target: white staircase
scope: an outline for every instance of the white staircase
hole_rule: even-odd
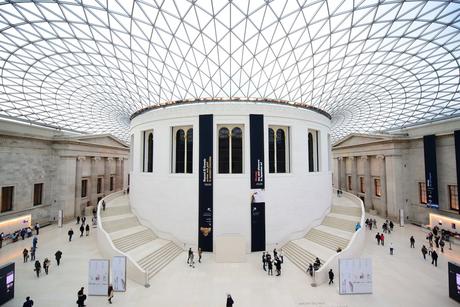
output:
[[[114,246],[121,252],[131,257],[142,269],[146,271],[149,279],[151,278],[180,254],[184,251],[171,241],[160,239],[151,229],[140,224],[138,218],[130,211],[129,200],[127,194],[113,199],[106,201],[106,210],[100,210],[102,228],[107,232]]]

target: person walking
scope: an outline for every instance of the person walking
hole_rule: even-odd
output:
[[[334,276],[334,274],[331,268],[328,273],[329,279],[329,285],[333,284]]]
[[[34,248],[36,248],[38,243],[38,239],[35,235],[32,241],[32,244]]]
[[[308,268],[307,269],[307,273],[312,277],[313,277],[314,271],[313,265],[314,264],[310,263]]]
[[[389,222],[390,230],[393,231],[394,225],[395,224],[391,221]]]
[[[102,202],[102,208],[104,212],[106,208],[106,204],[104,199]]]
[[[62,252],[59,250],[55,253],[55,257],[57,264],[58,267],[60,265],[60,261],[62,256]]]
[[[202,249],[200,248],[198,248],[198,258],[199,256],[198,262],[201,263],[202,253]]]
[[[20,234],[20,235],[23,241],[25,239],[26,233],[26,229],[24,228],[22,228]]]
[[[266,271],[266,266],[267,262],[266,259],[267,261],[266,257],[266,253],[264,251],[262,255],[263,270]]]
[[[77,216],[76,221],[78,222],[76,223],[77,225],[80,224],[80,216]]]
[[[434,239],[436,247],[437,248],[439,248],[439,244],[440,238],[439,236],[435,236],[435,241]]]
[[[276,259],[275,257],[275,263],[274,263],[276,270],[277,273],[276,276],[280,276],[281,274],[281,261],[278,256]]]
[[[194,255],[193,250],[190,255],[190,261],[189,266],[193,268],[194,268]]]
[[[80,231],[80,237],[83,237],[84,230],[85,228],[84,227],[84,223],[82,223],[79,229]]]
[[[32,246],[30,249],[30,255],[31,259],[30,259],[31,261],[35,260],[35,258],[36,248]]]
[[[68,232],[69,240],[69,242],[71,242],[73,234],[74,234],[74,232],[71,227]]]
[[[25,298],[27,299],[26,300],[23,304],[23,307],[32,307],[34,304],[33,300],[31,300],[29,296]]]
[[[83,226],[86,222],[86,218],[84,215],[81,219],[82,221]]]
[[[441,253],[444,253],[444,248],[445,244],[444,240],[441,239],[439,243],[441,249]]]
[[[276,249],[277,248],[274,248],[273,252],[273,256],[275,260],[276,259],[278,255],[278,253]]]
[[[27,249],[28,248],[24,248],[23,253],[23,262],[25,263],[27,262],[29,257],[29,253]]]
[[[114,295],[114,290],[112,284],[109,284],[108,289],[108,301],[111,305],[112,303],[112,299]]]
[[[272,262],[270,254],[268,254],[267,257],[268,274],[268,275],[272,275],[273,277],[273,262]]]
[[[438,255],[434,249],[433,252],[431,254],[432,260],[432,264],[431,262],[432,266],[434,263],[435,267],[437,267],[437,263]]]
[[[393,255],[394,253],[394,249],[393,244],[394,243],[390,242],[389,247],[390,251],[390,255]]]
[[[232,307],[234,303],[233,299],[232,298],[231,294],[227,294],[226,307]]]
[[[415,248],[415,239],[412,235],[410,238],[410,246],[411,248]]]
[[[37,222],[34,227],[36,231],[36,235],[39,235],[40,226],[38,222]]]
[[[384,238],[385,240],[384,236],[383,232],[380,236],[381,245],[384,246]]]
[[[421,249],[421,250],[424,260],[426,260],[426,255],[428,252],[428,251],[425,245],[423,245]]]
[[[82,307],[87,306],[84,303],[87,297],[84,293],[84,287],[80,287],[82,288],[77,292],[77,299],[76,303],[78,304],[78,307]]]
[[[380,238],[380,233],[378,232],[375,237],[377,241],[378,245],[380,245],[380,240],[381,236]]]
[[[192,257],[193,252],[191,248],[189,248],[187,262],[187,264],[190,264],[190,260]]]
[[[34,266],[35,268],[34,270],[36,273],[38,279],[41,271],[41,265],[39,261],[37,260],[36,259]]]
[[[89,236],[90,228],[89,224],[86,224],[85,230],[86,232],[86,236]]]
[[[50,260],[48,258],[45,258],[44,262],[43,260],[43,267],[46,274],[47,276],[48,274],[48,272],[50,264]]]

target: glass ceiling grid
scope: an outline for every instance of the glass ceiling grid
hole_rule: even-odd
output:
[[[156,1],[135,0],[87,1],[35,1],[30,2],[0,1],[0,116],[57,127],[94,133],[111,133],[127,141],[130,114],[142,108],[175,100],[206,98],[252,97],[285,100],[295,104],[311,105],[323,109],[332,115],[334,140],[353,132],[369,132],[396,128],[460,115],[460,1],[387,1],[317,0],[313,1],[283,0],[178,0]]]

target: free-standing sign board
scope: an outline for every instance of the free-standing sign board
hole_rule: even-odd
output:
[[[106,259],[90,259],[89,262],[89,269],[88,273],[89,277],[88,284],[88,295],[102,295],[106,296],[108,291],[109,279],[110,261]]]
[[[126,256],[114,256],[112,259],[112,285],[114,289],[115,292],[122,292],[126,291],[126,265],[127,261]]]
[[[0,305],[4,304],[5,303],[14,298],[14,294],[15,272],[15,264],[13,263],[9,263],[0,267]]]
[[[339,294],[361,294],[372,293],[372,263],[371,258],[351,258],[347,259],[339,259]]]
[[[449,293],[449,297],[460,303],[460,266],[451,262],[448,263]]]

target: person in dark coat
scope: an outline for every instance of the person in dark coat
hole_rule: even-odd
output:
[[[29,296],[27,298],[26,296],[26,301],[24,302],[23,307],[32,307],[34,304],[33,300],[31,300]]]
[[[37,277],[39,277],[41,270],[41,265],[39,261],[37,260],[36,260],[34,265],[35,269],[34,270],[36,273]]]
[[[377,233],[375,237],[377,241],[378,245],[380,245],[380,233]]]
[[[411,236],[410,239],[410,246],[411,248],[415,248],[415,240],[413,236]]]
[[[62,255],[62,253],[59,249],[55,254],[55,258],[57,262],[57,266],[61,265],[60,264],[60,262]]]
[[[108,291],[108,301],[111,305],[112,303],[112,301],[111,301],[114,295],[114,290],[112,284],[109,284]]]
[[[87,297],[84,293],[84,287],[80,287],[82,288],[77,292],[77,299],[76,304],[77,302],[78,306],[79,307],[87,306],[84,303]]]
[[[31,259],[30,259],[31,261],[35,260],[36,248],[32,246],[30,249],[30,255]]]
[[[272,262],[270,254],[267,254],[267,259],[268,271],[268,275],[273,275],[273,262]]]
[[[431,253],[432,261],[432,265],[434,264],[436,268],[437,266],[437,262],[438,256],[435,250]]]
[[[102,208],[104,212],[106,208],[106,204],[104,200],[102,202]]]
[[[77,216],[76,221],[78,222],[75,224],[80,224],[80,216]]]
[[[46,274],[47,276],[48,274],[48,272],[50,264],[50,260],[48,258],[45,258],[44,262],[43,260],[43,267]]]
[[[426,260],[426,255],[428,252],[427,248],[426,248],[424,244],[421,249],[421,250],[424,260]]]
[[[85,229],[83,225],[85,224],[82,223],[79,229],[81,234],[80,233],[80,237],[82,237],[84,232],[84,228]]]
[[[202,253],[202,249],[200,248],[198,248],[198,262],[201,263]]]
[[[82,220],[82,224],[85,224],[86,222],[86,217],[84,216],[80,219]]]
[[[86,229],[86,236],[89,236],[90,227],[89,224],[86,224],[85,231]]]
[[[232,307],[234,303],[234,302],[230,294],[227,294],[227,296],[226,307]]]
[[[70,242],[71,242],[73,234],[74,234],[74,230],[73,232],[72,228],[68,231],[69,241]]]
[[[2,231],[0,234],[0,248],[2,248],[3,238],[4,240],[4,234]]]
[[[441,249],[441,253],[445,252],[444,251],[444,248],[445,244],[444,240],[441,239],[439,243]]]
[[[313,265],[310,263],[308,269],[307,268],[307,273],[312,277],[313,277],[314,271]]]
[[[37,246],[38,240],[39,239],[35,236],[32,241],[32,244],[35,249]]]
[[[263,266],[263,270],[266,271],[266,265],[267,263],[266,258],[266,254],[267,253],[263,252],[262,259]]]
[[[334,276],[334,274],[331,268],[328,273],[329,279],[329,285],[332,284],[333,284]]]
[[[23,251],[23,260],[25,264],[27,262],[29,257],[29,253],[26,247]]]
[[[26,231],[26,229],[24,228],[22,229],[21,230],[20,235],[23,241],[25,239]]]
[[[276,272],[277,272],[276,276],[280,276],[281,274],[281,262],[279,258],[277,257],[276,256],[274,264],[276,268]]]
[[[190,264],[190,260],[191,260],[193,256],[192,257],[193,253],[193,252],[191,248],[189,248],[187,262],[187,264]]]

